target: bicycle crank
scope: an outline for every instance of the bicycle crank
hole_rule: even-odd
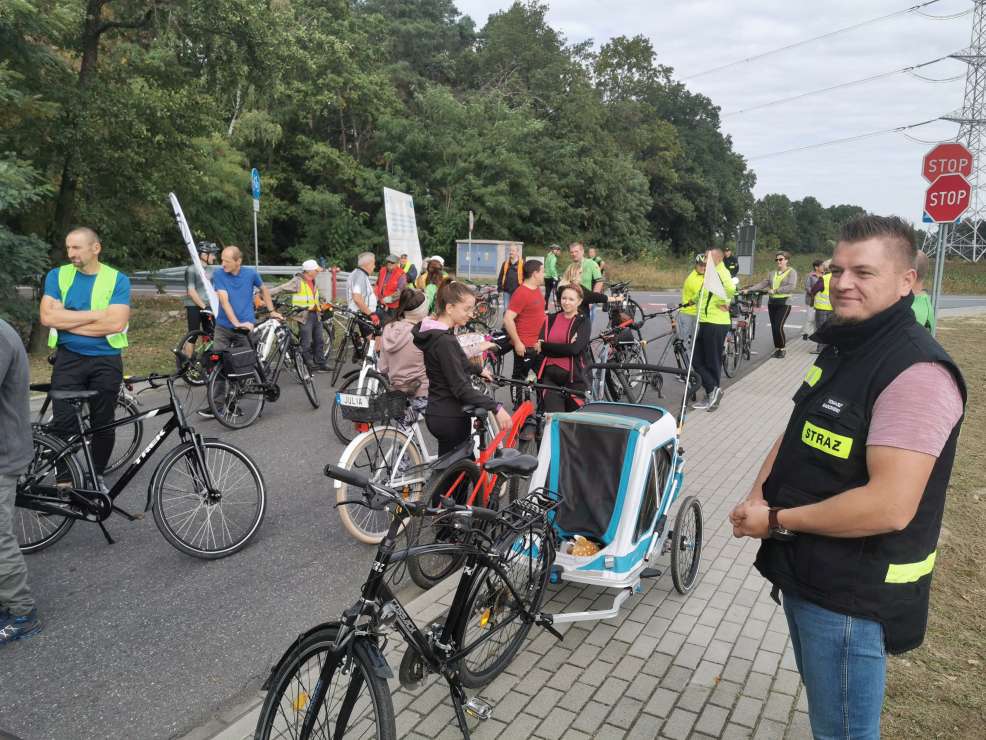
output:
[[[280,393],[280,388],[278,384],[273,384],[266,387],[264,393],[266,400],[270,402],[275,402],[279,399]]]

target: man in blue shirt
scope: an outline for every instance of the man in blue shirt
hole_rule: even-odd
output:
[[[215,329],[213,351],[218,353],[230,348],[240,346],[250,346],[248,335],[234,330],[239,329],[252,330],[256,322],[253,298],[255,288],[259,288],[264,302],[272,318],[282,319],[281,313],[274,311],[271,294],[255,269],[242,266],[242,251],[236,246],[228,246],[221,253],[221,270],[213,271],[212,282],[220,303]],[[212,412],[205,408],[197,412],[201,417],[212,417]],[[217,393],[224,393],[224,385],[220,383],[217,388]]]
[[[95,231],[87,227],[73,229],[66,237],[66,248],[70,264],[53,269],[46,276],[40,307],[41,324],[50,328],[49,347],[56,350],[51,385],[55,390],[95,390],[100,394],[88,400],[92,427],[99,427],[113,422],[116,398],[122,382],[122,351],[127,345],[127,330],[130,314],[130,281],[126,275],[100,262],[101,243]],[[54,417],[51,431],[65,439],[78,431],[73,408],[69,402],[53,403]],[[115,439],[114,429],[110,429],[93,436],[92,451],[97,474],[101,476],[112,452]],[[60,470],[59,479],[67,472]]]

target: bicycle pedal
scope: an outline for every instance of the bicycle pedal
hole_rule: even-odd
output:
[[[486,721],[492,717],[493,709],[493,704],[480,697],[474,697],[466,701],[463,706],[463,710],[470,716],[481,721]]]

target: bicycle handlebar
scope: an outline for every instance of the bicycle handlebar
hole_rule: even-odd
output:
[[[496,375],[493,380],[499,385],[509,385],[529,387],[534,389],[552,391],[579,397],[585,398],[587,393],[582,391],[578,391],[564,387],[540,383],[535,381],[531,381],[511,378]]]

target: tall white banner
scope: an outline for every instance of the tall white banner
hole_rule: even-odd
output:
[[[422,257],[418,235],[412,197],[405,193],[384,187],[385,212],[387,224],[389,248],[391,253],[396,255],[407,254],[410,262],[420,269]]]
[[[169,193],[169,198],[177,225],[188,250],[192,264],[198,272],[199,276],[206,288],[211,309],[214,315],[218,316],[219,306],[218,297],[209,278],[203,268],[190,230],[178,200],[174,193]]]

